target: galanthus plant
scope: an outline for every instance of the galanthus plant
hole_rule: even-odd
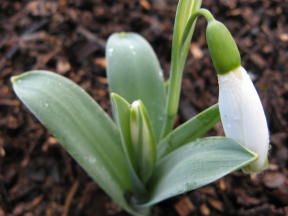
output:
[[[110,197],[132,215],[148,215],[152,206],[163,200],[208,184],[238,169],[250,172],[257,172],[266,167],[269,141],[269,137],[265,115],[258,95],[246,71],[241,65],[241,58],[236,44],[230,33],[224,25],[216,20],[208,10],[201,8],[201,0],[180,0],[178,4],[173,37],[170,77],[168,83],[164,81],[160,64],[152,48],[144,38],[134,33],[115,33],[109,38],[106,49],[107,72],[114,122],[87,93],[73,82],[55,73],[37,70],[28,72],[12,77],[13,88],[17,96],[39,120],[59,141],[70,154]],[[175,129],[173,127],[179,104],[182,75],[196,21],[198,16],[204,16],[207,21],[206,35],[209,51],[219,79],[219,103],[208,108]],[[227,137],[201,137],[221,119]]]

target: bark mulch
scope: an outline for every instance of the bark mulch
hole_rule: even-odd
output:
[[[137,1],[125,0],[41,0],[37,1],[27,0],[0,0],[0,7],[0,216],[69,216],[85,216],[126,215],[86,174],[27,110],[13,94],[9,78],[14,75],[33,69],[45,69],[57,72],[75,81],[91,94],[106,111],[110,112],[110,105],[107,90],[107,80],[105,76],[105,63],[104,52],[106,40],[111,33],[122,31],[132,31],[140,33],[151,43],[160,59],[166,77],[168,77],[173,23],[177,0],[141,0]],[[236,172],[202,188],[168,200],[157,205],[152,212],[154,216],[198,215],[207,216],[229,215],[236,216],[288,215],[288,95],[288,0],[203,0],[204,7],[210,9],[217,18],[225,23],[234,35],[241,51],[243,64],[248,70],[256,85],[262,100],[268,118],[271,137],[270,166],[266,171],[258,175],[248,175],[241,172]],[[217,102],[218,89],[216,76],[210,59],[205,41],[205,20],[200,18],[196,29],[184,75],[181,105],[177,122],[184,122],[203,109]],[[223,135],[222,125],[218,124],[208,135]]]

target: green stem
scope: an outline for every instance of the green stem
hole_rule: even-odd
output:
[[[152,206],[142,206],[138,204],[142,202],[141,201],[139,202],[137,198],[135,199],[131,199],[130,202],[131,206],[133,210],[134,211],[130,211],[130,213],[134,216],[150,216],[151,214]],[[142,197],[143,199],[143,196]]]
[[[169,81],[168,96],[166,106],[166,116],[162,133],[162,138],[166,136],[172,130],[178,109],[179,105],[179,101],[181,88],[181,83],[182,79],[183,71],[188,53],[190,40],[191,40],[194,28],[194,24],[198,16],[204,16],[208,22],[214,20],[213,15],[207,10],[202,8],[193,13],[188,20],[185,26],[183,33],[180,37],[180,44],[177,44],[177,40],[173,37],[172,52],[171,73]],[[174,34],[178,34],[175,31]]]
[[[192,29],[193,24],[198,16],[204,16],[207,21],[209,22],[215,20],[215,19],[209,10],[201,8],[190,16],[184,30],[183,35],[181,39],[181,49],[182,49],[186,42],[189,37],[189,33],[191,32],[191,27]]]

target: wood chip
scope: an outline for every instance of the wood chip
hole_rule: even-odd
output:
[[[0,105],[13,106],[19,106],[20,104],[19,100],[4,99],[0,99]]]
[[[101,57],[102,58],[95,58],[94,61],[95,64],[103,69],[105,69],[107,66],[106,59]]]
[[[57,62],[57,70],[60,74],[64,74],[70,70],[71,68],[71,66],[67,59],[59,59]]]
[[[103,77],[97,77],[96,79],[99,83],[107,85],[108,83],[108,82],[107,78]]]
[[[224,191],[225,189],[226,191],[226,184],[224,179],[220,179],[218,182],[220,190]]]
[[[206,186],[206,187],[199,188],[198,191],[202,193],[210,195],[214,195],[215,193],[215,189],[214,188],[210,186]]]
[[[252,54],[250,57],[250,58],[255,64],[261,68],[264,68],[266,65],[266,61],[258,54]]]
[[[194,58],[197,59],[201,59],[203,57],[203,53],[201,49],[197,43],[192,43],[190,47],[190,51]]]
[[[287,42],[288,40],[288,34],[287,33],[283,33],[279,35],[280,40],[285,41],[283,42]]]
[[[180,200],[174,207],[179,215],[182,216],[187,216],[196,209],[195,208],[195,207],[191,201],[187,196],[185,196],[180,199]]]
[[[77,180],[72,186],[68,194],[67,195],[64,206],[64,210],[62,216],[68,216],[69,214],[70,206],[72,205],[73,199],[74,196],[77,191],[79,186],[79,182]]]
[[[5,152],[4,148],[0,146],[0,157],[4,157],[6,152]]]
[[[284,174],[277,172],[269,172],[265,173],[263,180],[266,187],[271,188],[277,188],[281,186],[285,183],[285,180],[286,178]]]
[[[5,216],[5,212],[0,206],[0,216]]]
[[[222,202],[219,201],[214,199],[209,199],[208,201],[211,206],[215,209],[219,211],[223,211],[223,206]]]
[[[140,0],[140,3],[141,7],[142,7],[147,10],[150,10],[151,8],[151,4],[146,0]]]
[[[206,204],[202,204],[200,207],[200,210],[203,215],[208,216],[210,215],[210,210],[207,206]]]

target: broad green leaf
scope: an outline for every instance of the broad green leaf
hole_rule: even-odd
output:
[[[200,187],[210,183],[248,164],[257,158],[255,154],[244,148],[239,144],[230,138],[218,137],[211,137],[197,140],[183,146],[169,154],[158,162],[154,171],[154,174],[148,184],[151,186],[150,191],[151,195],[149,201],[143,205],[151,205],[171,197]]]
[[[159,138],[164,119],[165,103],[165,95],[164,84],[161,67],[160,66],[157,58],[152,48],[144,38],[135,33],[118,33],[111,35],[107,43],[106,51],[107,65],[107,74],[109,82],[109,87],[110,91],[118,94],[130,103],[136,100],[142,100],[148,111],[156,137]]]
[[[63,146],[84,169],[99,185],[108,194],[123,207],[128,211],[133,212],[125,198],[125,194],[131,190],[132,186],[128,171],[127,165],[121,145],[119,133],[113,122],[93,99],[81,88],[71,81],[57,74],[45,71],[32,71],[12,78],[13,87],[16,94],[28,108],[49,130],[59,141]]]
[[[138,194],[144,194],[145,192],[145,188],[143,184],[139,178],[137,173],[136,170],[137,166],[136,162],[137,162],[131,140],[130,121],[130,104],[124,99],[120,96],[112,92],[111,97],[113,107],[113,111],[115,118],[117,124],[119,128],[121,136],[121,140],[124,151],[129,168],[129,172],[132,180],[132,183],[134,187],[134,192]]]
[[[176,149],[185,144],[203,136],[207,132],[218,122],[220,121],[220,116],[218,104],[214,104],[216,105],[211,106],[183,124],[178,127],[162,140],[158,147],[158,157],[160,158]]]

